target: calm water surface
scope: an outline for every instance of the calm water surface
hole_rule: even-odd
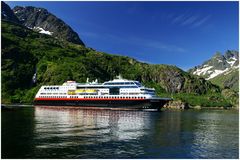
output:
[[[2,158],[238,158],[239,154],[238,150],[239,146],[238,115],[238,111],[175,111],[153,112],[131,111],[89,110],[45,108],[38,107],[34,108],[21,108],[9,111],[2,110],[1,118],[2,128]]]

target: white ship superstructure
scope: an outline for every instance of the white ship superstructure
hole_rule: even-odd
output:
[[[136,109],[140,107],[141,109],[152,108],[152,106],[157,107],[156,104],[162,105],[162,103],[165,103],[171,99],[167,98],[160,98],[156,96],[154,88],[147,88],[143,86],[140,82],[131,80],[124,79],[120,78],[121,79],[116,79],[102,83],[98,83],[97,80],[94,82],[81,83],[77,83],[74,81],[67,81],[62,85],[42,86],[39,90],[35,98],[35,104],[40,105],[61,105],[74,106],[89,107],[87,106],[96,107],[119,108],[119,107]]]

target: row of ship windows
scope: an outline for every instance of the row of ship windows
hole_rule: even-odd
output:
[[[132,91],[139,91],[139,89],[125,89],[127,90],[123,89],[120,89],[120,91],[129,91],[127,92]]]
[[[54,95],[59,95],[57,94],[62,95],[66,95],[68,93],[39,93],[42,95],[49,95],[53,94]]]
[[[84,96],[84,98],[118,98],[129,99],[133,98],[134,99],[145,99],[145,97],[127,97],[129,96],[124,97],[120,96],[121,97],[117,96],[110,96],[112,97],[104,96]]]
[[[145,99],[145,97],[122,97],[114,96],[110,97],[102,96],[97,97],[93,96],[92,97],[88,96],[84,96],[84,98],[118,98],[129,99],[133,99],[131,98],[136,99]],[[39,96],[39,98],[68,98],[65,96]],[[79,98],[76,96],[70,96],[70,98]]]
[[[44,87],[44,89],[59,89],[59,87]]]
[[[67,98],[67,96],[39,96],[39,98]]]
[[[58,87],[44,87],[45,90],[58,90],[60,88]],[[60,90],[61,89],[70,89],[72,88],[68,86],[64,87],[66,86],[61,86]],[[74,88],[75,88],[75,87],[74,86]]]
[[[104,83],[104,85],[127,85],[131,84],[134,85],[134,83],[132,82],[114,82],[116,83],[106,82],[108,83]]]

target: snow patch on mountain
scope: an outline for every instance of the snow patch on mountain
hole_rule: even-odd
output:
[[[228,71],[230,69],[228,68],[224,69],[226,70],[215,70],[211,73],[209,77],[205,79],[207,80],[211,79],[223,73]]]
[[[38,32],[43,34],[52,35],[53,33],[54,32],[47,31],[40,27],[34,27],[35,30],[38,30]]]
[[[206,73],[208,70],[209,72],[209,68],[210,70],[213,66],[204,65],[203,68],[197,69],[197,70],[193,72],[193,74],[198,75],[202,75]]]
[[[234,65],[237,60],[234,56],[233,58],[230,59],[226,62],[231,65],[231,67]]]

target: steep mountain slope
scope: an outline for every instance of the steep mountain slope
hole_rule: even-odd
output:
[[[224,88],[231,88],[237,91],[238,91],[239,79],[238,80],[239,64],[239,55],[238,51],[232,51],[228,50],[224,55],[221,55],[221,53],[217,53],[209,60],[205,62],[201,65],[189,70],[190,73],[200,76]]]
[[[101,82],[112,79],[120,73],[124,78],[138,80],[150,87],[155,87],[158,94],[164,94],[168,95],[185,93],[195,95],[205,95],[210,94],[213,98],[209,99],[209,96],[205,96],[207,101],[216,102],[215,106],[223,105],[230,105],[221,95],[221,91],[218,87],[203,79],[192,75],[174,66],[164,65],[152,65],[139,62],[129,57],[112,55],[100,52],[78,45],[65,41],[61,41],[45,34],[40,34],[22,26],[8,22],[2,21],[2,102],[32,102],[34,96],[40,86],[44,84],[61,84],[67,80],[75,80],[79,82],[85,82],[88,77],[90,81],[97,79]],[[37,83],[33,83],[32,79],[35,73],[37,73]]]
[[[42,8],[30,7],[32,6],[24,7],[17,6],[13,8],[14,13],[18,18],[23,25],[31,29],[33,29],[41,33],[47,34],[57,38],[61,40],[66,40],[73,43],[77,44],[84,45],[84,44],[76,32],[74,32],[72,28],[65,23],[60,19],[46,10],[47,9]]]
[[[234,90],[238,92],[239,90],[239,70],[238,68],[234,68],[232,69],[227,72],[221,74],[209,80],[212,82],[212,83],[217,85],[223,88],[229,88]]]
[[[16,23],[20,23],[20,22],[11,9],[5,2],[1,1],[1,17],[4,21],[5,20],[11,21]]]

